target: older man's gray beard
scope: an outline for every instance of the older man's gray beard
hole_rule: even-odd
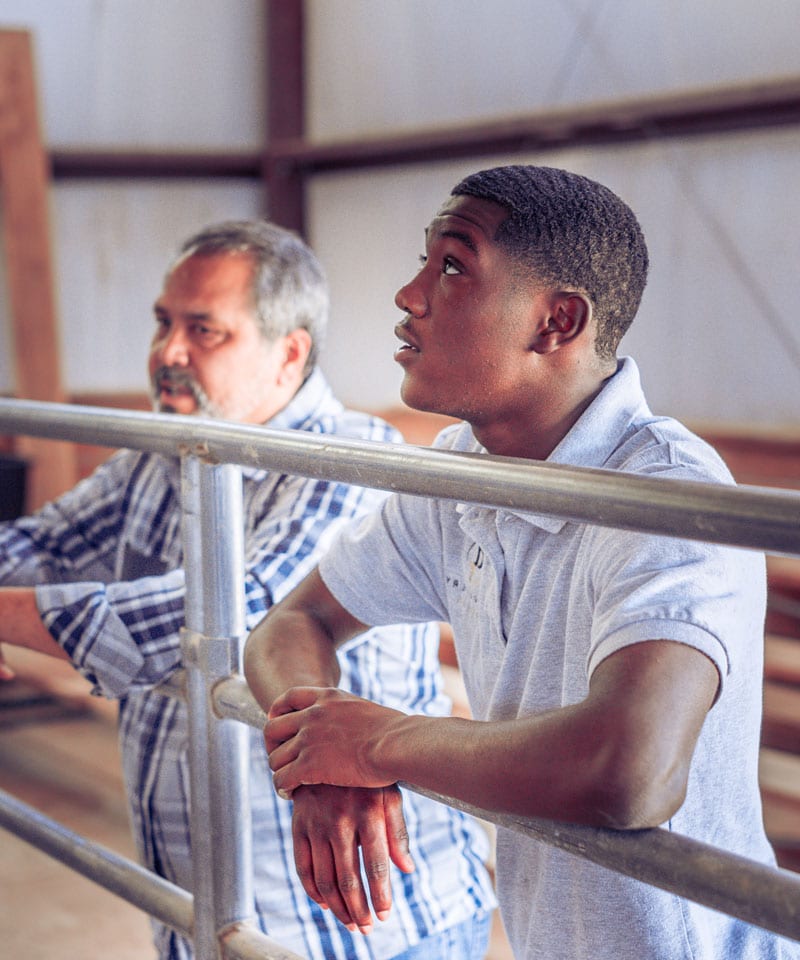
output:
[[[151,378],[151,400],[155,411],[165,413],[177,413],[176,408],[168,403],[161,401],[160,396],[161,391],[164,386],[188,390],[196,404],[196,410],[191,415],[218,419],[222,417],[219,407],[211,401],[207,394],[190,373],[182,369],[163,366],[155,371]]]

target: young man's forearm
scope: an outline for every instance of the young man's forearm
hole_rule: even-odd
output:
[[[244,657],[244,670],[251,692],[261,707],[267,712],[276,698],[292,686],[336,687],[340,673],[334,647],[322,631],[308,618],[299,613],[285,614],[277,610],[258,625],[247,640]]]
[[[289,792],[302,784],[320,783],[375,787],[400,780],[458,798],[488,810],[624,829],[654,826],[667,820],[683,803],[693,749],[718,685],[717,667],[699,651],[671,641],[651,641],[630,646],[608,657],[594,672],[587,698],[579,703],[513,720],[488,722],[406,715],[339,691],[322,691],[309,687],[288,692],[274,707],[266,736],[276,787]]]
[[[251,691],[261,707],[267,712],[276,698],[292,687],[302,686],[319,687],[336,687],[341,675],[335,649],[342,642],[367,630],[366,626],[353,618],[334,598],[315,569],[290,594],[274,607],[249,636],[244,652],[244,671]]]

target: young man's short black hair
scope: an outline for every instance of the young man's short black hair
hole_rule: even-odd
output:
[[[500,226],[494,239],[521,267],[524,275],[536,283],[576,290],[585,294],[593,303],[597,328],[596,351],[604,359],[614,358],[619,342],[636,315],[647,279],[648,253],[641,227],[631,209],[608,188],[586,177],[560,169],[539,166],[511,165],[484,170],[464,178],[452,191],[452,195],[467,195],[495,202],[508,210],[509,216]]]

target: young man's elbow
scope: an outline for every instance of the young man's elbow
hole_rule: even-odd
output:
[[[656,827],[668,821],[681,807],[686,797],[687,777],[683,771],[672,770],[661,774],[654,770],[641,771],[623,770],[607,771],[598,788],[597,808],[601,825],[618,830],[632,830]]]

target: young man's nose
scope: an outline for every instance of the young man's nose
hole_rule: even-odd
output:
[[[395,302],[396,306],[405,312],[417,317],[423,317],[427,311],[427,299],[417,276],[399,289],[395,296]]]

